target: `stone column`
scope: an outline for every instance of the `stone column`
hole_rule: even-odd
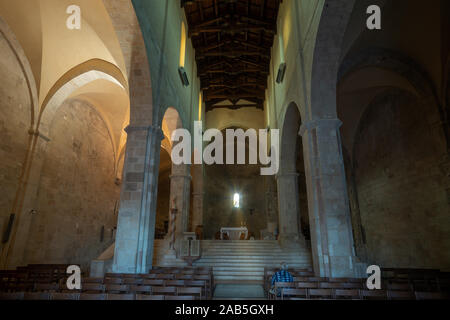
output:
[[[309,213],[314,267],[316,275],[324,277],[352,277],[357,275],[355,263],[356,263],[351,228],[351,222],[346,183],[341,141],[339,129],[342,124],[339,119],[320,119],[305,123],[301,126],[300,133],[303,138],[307,184]]]
[[[183,165],[172,165],[172,174],[170,177],[170,203],[175,203],[177,208],[175,238],[175,248],[178,253],[179,247],[179,243],[183,236],[183,233],[189,231],[189,219],[190,197],[190,190],[191,176],[189,172],[190,165],[181,164]]]
[[[197,226],[203,226],[203,200],[204,196],[203,185],[203,165],[192,165],[193,197],[193,201],[192,205],[193,209],[192,224],[192,231],[196,232],[195,231]]]
[[[299,233],[298,224],[300,213],[299,205],[298,182],[298,173],[294,172],[286,172],[280,171],[277,176],[278,201],[279,215],[279,241],[282,246],[287,246],[290,244],[299,240]]]
[[[164,136],[160,127],[153,126],[145,127],[133,127],[129,126],[126,130],[128,134],[126,154],[124,168],[124,178],[121,195],[113,268],[113,272],[120,273],[147,273],[152,267],[155,226],[160,150],[161,142]]]
[[[278,219],[277,194],[276,181],[273,176],[265,176],[264,180],[265,182],[265,198],[266,202],[265,205],[267,224],[267,231],[273,233],[278,226]]]

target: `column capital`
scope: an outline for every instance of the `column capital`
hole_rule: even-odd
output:
[[[124,129],[127,134],[128,134],[132,132],[142,131],[146,131],[152,134],[155,134],[161,140],[165,139],[164,138],[164,134],[160,126],[153,126],[155,125],[147,126],[133,126],[129,125]]]
[[[329,128],[334,130],[338,130],[342,125],[342,121],[336,118],[337,119],[317,119],[308,121],[302,124],[300,128],[299,135],[302,136],[304,135],[306,131],[309,131],[316,128]]]
[[[281,178],[298,177],[299,175],[299,173],[295,172],[281,172],[279,173],[274,177],[277,179],[277,180]]]

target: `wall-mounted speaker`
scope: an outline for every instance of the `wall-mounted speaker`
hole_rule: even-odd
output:
[[[183,67],[179,67],[178,70],[182,84],[186,87],[189,86],[189,82],[187,74],[184,68]]]
[[[284,62],[280,64],[278,71],[276,82],[279,84],[283,82],[286,70],[286,62],[285,64]]]

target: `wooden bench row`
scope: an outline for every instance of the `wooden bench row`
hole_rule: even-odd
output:
[[[369,290],[347,289],[304,289],[282,288],[281,293],[281,300],[341,300],[445,300],[450,299],[448,294],[440,292],[420,292],[402,291],[380,290]],[[275,299],[280,298],[273,295],[271,295],[271,299]]]
[[[0,300],[53,300],[57,301],[68,300],[115,300],[171,300],[198,300],[198,296],[188,295],[158,295],[136,294],[100,294],[78,293],[40,293],[18,292],[13,293],[0,293]]]

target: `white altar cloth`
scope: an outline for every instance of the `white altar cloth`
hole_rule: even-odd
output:
[[[232,227],[222,227],[220,231],[221,231],[221,240],[223,240],[224,233],[225,234],[227,234],[230,240],[240,240],[242,234],[244,234],[246,240],[248,237],[248,229],[245,227],[238,227],[240,228]]]

